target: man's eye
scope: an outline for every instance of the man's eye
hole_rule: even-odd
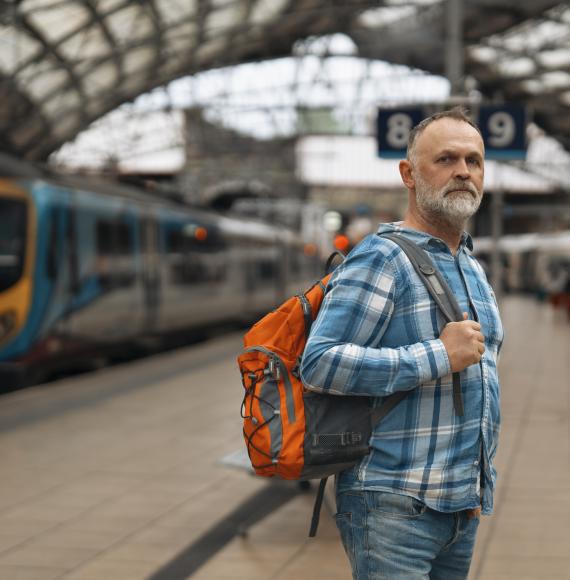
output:
[[[480,163],[479,159],[475,158],[471,158],[467,160],[470,165],[479,166],[480,164]]]
[[[450,160],[449,156],[443,156],[439,158],[438,157],[438,162],[442,163],[446,163],[447,162]]]

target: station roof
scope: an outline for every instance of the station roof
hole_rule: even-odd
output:
[[[139,95],[176,78],[214,68],[290,55],[296,40],[342,31],[353,39],[361,56],[415,67],[438,74],[445,74],[445,27],[444,4],[439,0],[6,0],[0,4],[0,149],[33,160],[42,160],[101,116]],[[474,78],[482,95],[527,103],[533,108],[535,121],[570,150],[570,8],[559,0],[468,0],[464,1],[465,73]]]

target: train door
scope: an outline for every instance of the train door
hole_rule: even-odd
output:
[[[159,233],[158,224],[155,216],[149,215],[143,218],[141,225],[142,278],[143,288],[143,332],[151,333],[157,330],[158,318],[160,302],[160,275],[158,245],[159,241]]]

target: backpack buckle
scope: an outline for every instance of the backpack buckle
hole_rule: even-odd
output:
[[[272,376],[277,382],[280,378],[280,370],[279,366],[273,358],[270,358],[267,366],[264,372],[267,376],[268,375]]]
[[[296,378],[296,379],[300,381],[301,380],[300,371],[300,365],[298,362],[293,369],[291,371],[292,376]]]

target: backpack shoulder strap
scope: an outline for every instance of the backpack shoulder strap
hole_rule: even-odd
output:
[[[378,234],[390,240],[399,245],[406,254],[413,266],[442,312],[448,322],[455,322],[464,320],[461,310],[453,293],[440,271],[436,268],[427,252],[419,246],[404,236],[392,233]]]
[[[461,310],[451,289],[442,275],[429,256],[427,252],[410,240],[401,235],[393,233],[385,233],[377,235],[389,239],[400,246],[407,256],[432,297],[448,322],[463,321],[463,316]],[[402,391],[388,397],[382,405],[374,412],[373,419],[376,424],[407,395],[409,391]],[[464,410],[459,373],[453,373],[453,395],[455,412],[459,416],[463,416]]]

